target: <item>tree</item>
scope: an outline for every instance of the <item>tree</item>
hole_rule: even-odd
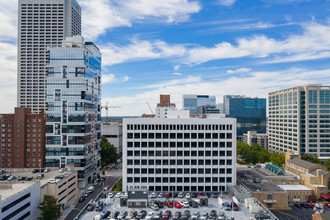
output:
[[[321,162],[317,155],[313,155],[303,154],[301,157],[302,160],[304,160],[308,161],[312,163],[319,164],[321,164]]]
[[[109,165],[107,164],[115,163],[119,157],[119,156],[114,145],[110,144],[107,139],[103,136],[101,138],[101,160],[102,166]]]
[[[329,158],[325,164],[325,168],[326,166],[329,172],[330,170],[330,160]]]
[[[55,197],[46,195],[44,197],[44,201],[40,203],[39,207],[38,207],[41,211],[41,216],[37,219],[42,220],[57,220],[59,219],[61,215],[61,210],[60,212],[61,206],[61,204],[57,204],[57,201]]]

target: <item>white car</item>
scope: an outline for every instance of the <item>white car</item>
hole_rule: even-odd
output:
[[[152,219],[153,215],[154,217],[154,212],[148,212],[148,213],[145,218],[146,219]]]
[[[202,220],[208,220],[208,213],[202,213],[201,217],[199,218]]]
[[[184,201],[183,204],[184,209],[185,208],[189,208],[190,206],[188,201]]]
[[[158,194],[156,192],[152,192],[154,193],[151,193],[150,197],[152,198],[156,198]]]
[[[158,196],[160,198],[164,197],[163,196],[163,193],[159,193]]]
[[[191,217],[192,220],[198,220],[200,215],[200,213],[198,212],[194,212]]]
[[[187,198],[185,199],[190,199],[191,198],[191,194],[190,193],[186,193],[185,197]]]
[[[180,192],[178,195],[178,198],[182,198],[186,195],[185,194],[184,192]]]
[[[110,192],[108,194],[110,198],[113,198],[114,197],[114,193]]]
[[[46,168],[44,171],[44,173],[46,173],[50,172],[50,169]]]
[[[64,168],[61,168],[61,170],[60,168],[58,172],[60,173],[64,172]]]
[[[49,178],[48,183],[56,183],[60,181],[60,179],[50,179]]]
[[[116,198],[120,198],[122,194],[120,193],[122,192],[118,192],[116,195]]]

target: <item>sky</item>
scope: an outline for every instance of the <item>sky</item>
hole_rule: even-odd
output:
[[[77,0],[82,8],[82,21],[83,35],[86,41],[93,41],[102,51],[102,105],[121,106],[121,108],[110,109],[109,116],[135,116],[150,112],[147,102],[154,108],[159,101],[159,94],[170,94],[172,102],[176,103],[179,109],[182,107],[182,94],[216,95],[217,103],[222,103],[222,95],[241,95],[266,98],[269,92],[306,84],[317,84],[330,85],[330,0],[324,0],[156,0]],[[0,0],[0,113],[12,113],[16,104],[17,88],[17,0]]]

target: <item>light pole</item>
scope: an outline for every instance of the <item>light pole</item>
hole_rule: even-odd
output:
[[[39,159],[39,171],[41,174],[41,159]]]

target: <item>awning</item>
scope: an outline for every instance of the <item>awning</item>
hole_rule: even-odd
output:
[[[330,200],[330,196],[324,193],[321,193],[320,196],[321,197],[327,200]]]

